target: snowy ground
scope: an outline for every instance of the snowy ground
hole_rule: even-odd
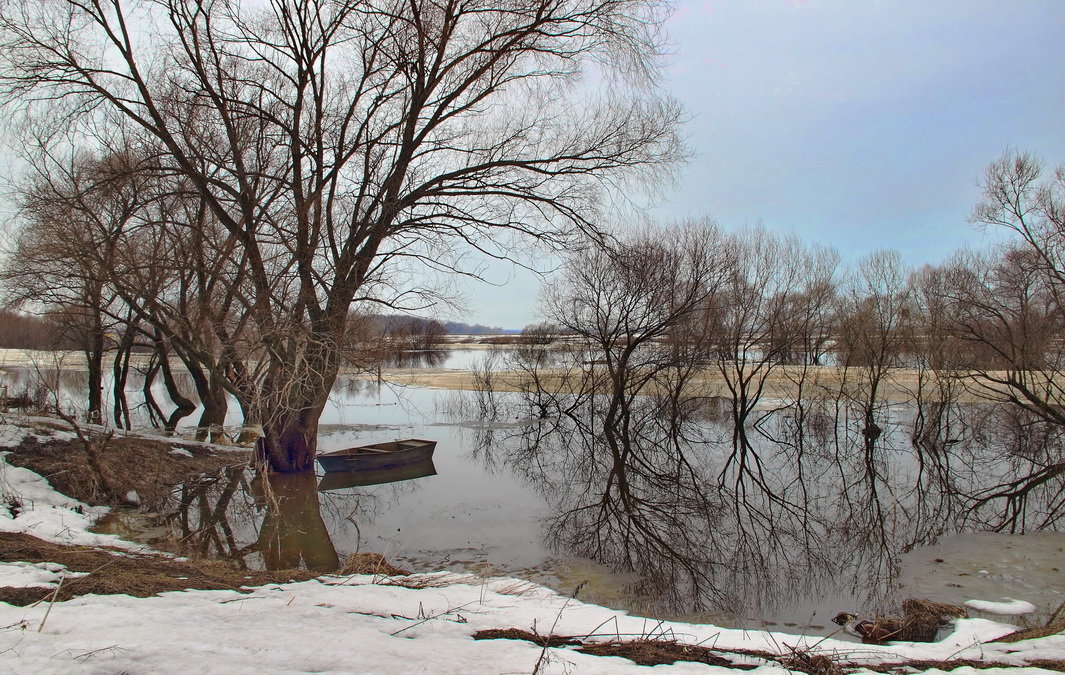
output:
[[[538,666],[541,673],[609,673],[648,672],[624,658],[583,655],[567,648],[546,650],[524,641],[471,639],[474,631],[492,628],[518,628],[544,634],[595,636],[602,640],[657,636],[709,647],[756,650],[787,655],[792,649],[808,649],[844,661],[869,664],[922,660],[972,659],[1018,664],[1035,659],[1065,659],[1065,634],[1010,644],[985,642],[1013,631],[1014,627],[982,619],[961,619],[952,634],[938,644],[898,643],[881,647],[781,633],[722,629],[714,626],[650,620],[569,599],[541,586],[510,579],[440,573],[388,579],[367,576],[335,577],[255,588],[248,595],[232,591],[186,591],[139,599],[123,595],[85,596],[51,606],[14,607],[0,602],[0,672],[37,673],[154,673],[159,672],[258,673],[318,672],[335,673],[532,673]],[[25,532],[57,542],[116,545],[115,538],[85,532],[102,512],[55,493],[41,477],[0,460],[0,530]],[[49,587],[65,573],[59,565],[0,562],[0,585]],[[705,673],[725,670],[692,662],[655,667],[655,673]],[[776,663],[752,657],[737,657],[736,661],[759,665],[756,673],[787,672]],[[0,424],[0,444],[14,446],[25,432]],[[950,671],[958,675],[997,672],[964,667]]]

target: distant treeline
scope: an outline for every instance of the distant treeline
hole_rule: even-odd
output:
[[[62,336],[62,332],[53,320],[9,310],[0,309],[0,348],[19,349],[37,349],[42,350],[59,348],[66,349],[77,348],[72,342]]]
[[[418,331],[423,330],[430,325],[438,325],[442,327],[444,333],[449,334],[479,335],[490,334],[502,334],[511,332],[497,326],[489,326],[452,321],[441,322],[437,320],[414,316],[393,314],[394,315],[375,315],[371,318],[388,334],[393,334],[408,331]]]
[[[493,334],[503,334],[508,332],[512,332],[497,326],[492,327],[479,324],[470,324],[459,322],[450,321],[444,323],[445,330],[449,334],[465,334],[470,335]]]
[[[0,348],[25,349],[75,349],[79,347],[74,341],[64,336],[54,318],[37,316],[0,308]],[[373,315],[370,320],[380,332],[388,335],[432,333],[482,335],[493,335],[511,332],[497,327],[451,321],[446,322],[415,316],[394,314],[390,315]]]

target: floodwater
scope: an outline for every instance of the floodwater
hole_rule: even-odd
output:
[[[576,410],[549,423],[519,394],[459,392],[341,379],[320,426],[319,448],[324,451],[410,436],[439,441],[431,465],[374,485],[318,485],[319,476],[264,481],[241,469],[180,486],[171,504],[155,513],[117,513],[101,527],[190,553],[229,557],[251,567],[303,566],[330,571],[351,552],[375,552],[414,571],[447,569],[530,579],[585,600],[650,616],[705,621],[736,627],[780,627],[813,634],[831,634],[837,612],[872,613],[910,596],[945,602],[1008,597],[1035,602],[1040,612],[1027,621],[1044,621],[1065,598],[1065,535],[1056,531],[1061,510],[1060,479],[1033,485],[1019,497],[999,487],[1020,485],[1040,467],[1039,452],[1060,447],[1053,430],[1043,430],[1038,448],[1030,439],[1031,425],[1005,411],[968,404],[943,431],[950,441],[927,448],[912,442],[913,406],[887,404],[879,414],[884,433],[873,444],[856,433],[850,412],[822,404],[764,412],[740,449],[719,401],[708,401],[668,439],[649,408],[624,439],[624,454],[608,447],[595,425],[597,410]],[[484,357],[480,350],[456,350],[430,367],[469,369]],[[195,415],[182,420],[179,432],[190,432]],[[67,395],[76,399],[77,382],[70,382]],[[8,372],[13,391],[19,375]]]

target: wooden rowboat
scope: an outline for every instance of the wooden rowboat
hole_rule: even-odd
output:
[[[402,440],[378,443],[319,454],[316,459],[325,472],[374,470],[398,467],[419,463],[431,458],[436,446],[436,441],[417,439]]]

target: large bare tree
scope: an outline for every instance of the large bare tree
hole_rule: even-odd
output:
[[[958,254],[949,266],[951,281],[949,297],[960,337],[974,346],[973,380],[983,395],[1012,402],[1055,425],[1065,424],[1063,371],[1065,355],[1060,337],[1065,313],[1065,164],[1046,176],[1044,163],[1029,153],[1007,153],[987,168],[983,184],[984,198],[973,211],[972,220],[984,226],[1004,229],[1014,234],[1014,242],[991,254]]]
[[[114,181],[113,161],[89,161],[80,156],[59,157],[40,152],[33,160],[31,175],[18,191],[19,211],[24,227],[14,239],[0,272],[0,279],[11,302],[63,316],[58,326],[67,339],[79,345],[85,357],[88,379],[86,416],[90,421],[100,422],[103,414],[103,374],[105,352],[114,346],[108,336],[122,330],[115,317],[121,312],[121,303],[108,283],[118,235],[137,206],[136,186],[128,182]]]
[[[22,107],[64,101],[85,118],[128,127],[144,138],[139,154],[152,158],[157,175],[174,177],[201,202],[222,240],[211,243],[228,265],[226,281],[242,321],[229,361],[227,384],[264,429],[259,451],[275,471],[300,471],[312,468],[317,423],[338,370],[338,354],[350,305],[361,298],[388,301],[396,296],[394,270],[416,263],[453,270],[459,246],[509,258],[519,236],[550,246],[567,246],[575,232],[598,235],[590,214],[600,190],[665,172],[678,155],[678,107],[657,94],[650,83],[657,62],[662,6],[649,0],[277,0],[258,3],[212,0],[29,0],[0,8],[0,81],[9,102]]]

